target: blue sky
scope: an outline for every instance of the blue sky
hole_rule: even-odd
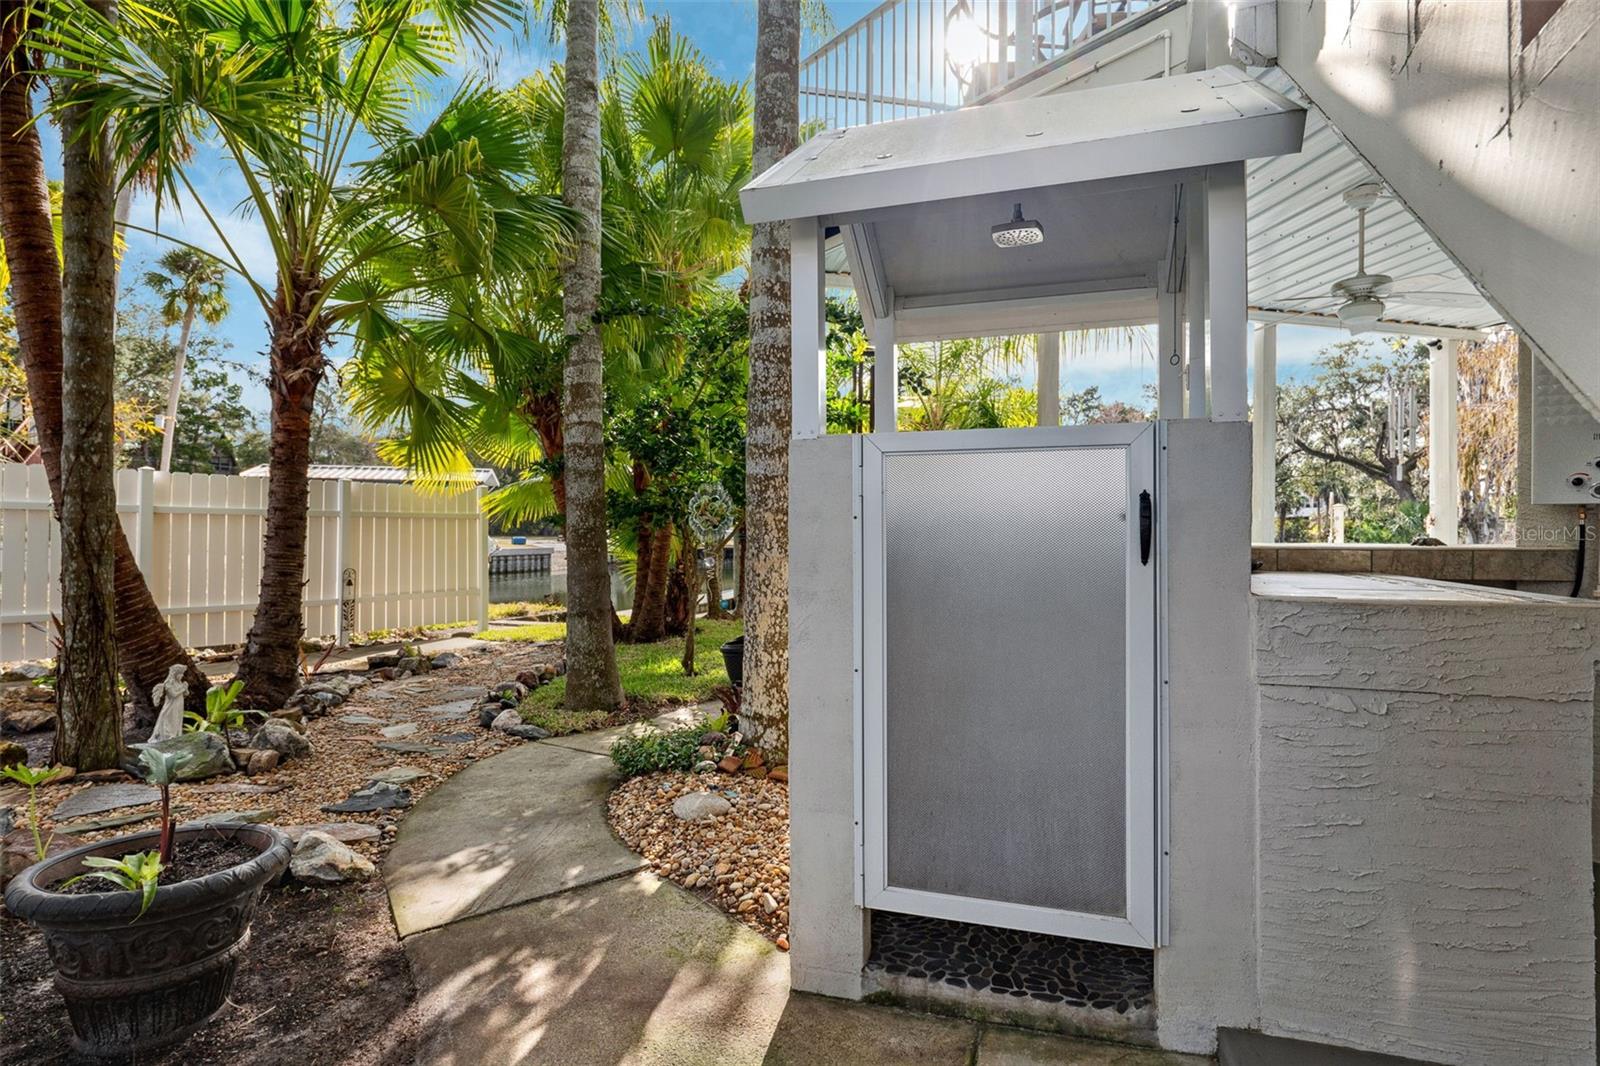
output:
[[[751,0],[646,0],[646,13],[670,18],[675,30],[691,38],[707,57],[715,73],[728,80],[749,81],[753,67],[756,9]],[[244,198],[243,186],[230,164],[213,150],[203,149],[190,167],[191,180],[214,213],[227,214],[228,238],[258,278],[271,278],[271,254],[259,226],[236,210]],[[1153,380],[1154,366],[1146,342],[1064,357],[1063,388],[1076,390],[1097,384],[1105,398],[1138,402],[1142,385]],[[231,357],[260,374],[265,365],[266,330],[263,310],[247,285],[237,277],[230,283],[231,314],[216,330],[231,347]],[[136,226],[152,229],[220,252],[219,242],[200,212],[164,209],[158,221],[148,196],[135,201],[130,221]],[[1280,377],[1287,381],[1304,377],[1318,349],[1345,338],[1343,332],[1291,326],[1280,329]],[[542,38],[517,41],[506,38],[492,62],[496,82],[507,85],[548,64],[561,50]],[[171,243],[159,236],[130,232],[123,272],[124,287],[139,289],[138,278]],[[874,0],[830,0],[828,7],[837,25],[843,28],[876,6]],[[45,126],[47,167],[52,177],[59,177],[59,142],[52,127]],[[246,403],[264,414],[269,403],[264,389],[253,381],[246,385]],[[649,28],[648,20],[632,29],[632,44],[640,41]]]

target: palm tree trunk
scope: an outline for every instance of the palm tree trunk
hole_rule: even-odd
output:
[[[566,495],[565,476],[560,472],[564,459],[564,445],[560,399],[556,396],[536,396],[527,403],[525,410],[531,418],[545,461],[553,465],[557,472],[551,476],[551,486],[556,512],[564,522],[566,514]]]
[[[178,346],[165,414],[162,450],[159,470],[164,473],[169,472],[176,435],[176,419],[186,358],[186,354],[197,305],[191,300],[186,304],[181,322]]]
[[[747,397],[746,490],[746,560],[740,597],[745,626],[745,690],[741,720],[748,723],[752,742],[773,754],[786,754],[788,742],[788,453],[791,429],[790,281],[788,227],[783,223],[763,223],[753,227],[750,266],[750,376]],[[759,0],[755,76],[754,127],[754,173],[763,173],[794,148],[798,137],[798,72],[800,37],[800,5],[789,0]]]
[[[61,503],[62,370],[62,278],[52,230],[51,208],[40,143],[29,94],[33,76],[26,49],[17,45],[18,23],[9,17],[0,26],[0,233],[12,279],[12,299],[19,345],[41,457],[56,507]],[[119,665],[140,722],[153,723],[155,714],[149,691],[165,680],[170,665],[181,663],[187,667],[188,709],[202,711],[208,684],[160,614],[119,523],[112,530],[115,571],[117,634]]]
[[[117,689],[112,531],[118,523],[114,481],[115,254],[114,249],[115,180],[110,161],[109,137],[96,129],[85,105],[72,105],[62,112],[63,174],[62,224],[64,257],[62,296],[63,367],[60,507],[60,651],[56,692],[58,723],[52,759],[83,771],[116,768],[123,754],[121,701]],[[114,16],[113,0],[95,0],[93,6],[108,17]]]
[[[300,641],[302,636],[311,431],[317,386],[324,368],[325,325],[310,315],[318,293],[316,278],[294,277],[287,292],[281,282],[272,311],[270,360],[271,430],[262,573],[256,611],[241,659],[238,679],[244,682],[242,705],[266,709],[280,708],[299,686]]]
[[[565,109],[563,135],[563,199],[579,217],[578,232],[563,272],[565,331],[569,344],[563,375],[564,464],[568,561],[568,603],[566,707],[573,709],[617,709],[624,703],[615,659],[605,506],[603,422],[603,351],[595,318],[600,294],[601,177],[598,66],[598,0],[569,0],[566,19]]]
[[[647,531],[641,530],[641,538],[649,535],[651,566],[648,576],[641,575],[636,580],[635,600],[630,625],[630,639],[636,643],[647,643],[662,640],[667,634],[667,589],[670,576],[673,526],[670,522],[663,522],[660,527]]]

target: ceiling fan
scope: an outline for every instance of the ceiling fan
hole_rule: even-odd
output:
[[[1357,273],[1333,282],[1327,296],[1275,298],[1270,303],[1337,305],[1335,312],[1341,324],[1355,334],[1375,330],[1386,309],[1385,300],[1397,300],[1416,305],[1441,308],[1473,308],[1482,304],[1479,294],[1442,291],[1430,287],[1452,280],[1441,274],[1423,274],[1397,279],[1383,273],[1367,273],[1365,244],[1367,212],[1386,194],[1381,183],[1369,182],[1352,187],[1343,194],[1344,203],[1357,212]],[[1307,311],[1321,310],[1308,306]]]

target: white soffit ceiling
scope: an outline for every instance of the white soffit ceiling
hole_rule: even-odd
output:
[[[1331,317],[1340,303],[1329,294],[1333,282],[1357,273],[1357,215],[1343,200],[1343,193],[1354,186],[1381,180],[1313,108],[1307,112],[1303,149],[1299,154],[1260,159],[1247,164],[1248,298],[1252,311],[1312,312]],[[1395,197],[1385,196],[1368,212],[1366,271],[1417,281],[1396,290],[1448,293],[1447,305],[1399,296],[1385,299],[1384,322],[1482,331],[1504,321],[1423,227]],[[1259,74],[1262,82],[1283,96],[1303,102],[1301,93],[1281,70],[1273,67]]]
[[[1231,67],[1197,73],[989,105],[926,117],[825,132],[809,141],[744,187],[741,198],[747,223],[822,216],[1020,190],[1042,184],[1065,184],[1150,174],[1298,151],[1306,110]]]

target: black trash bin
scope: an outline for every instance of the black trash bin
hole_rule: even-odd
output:
[[[743,648],[744,638],[742,634],[721,645],[720,649],[731,685],[742,688]]]

